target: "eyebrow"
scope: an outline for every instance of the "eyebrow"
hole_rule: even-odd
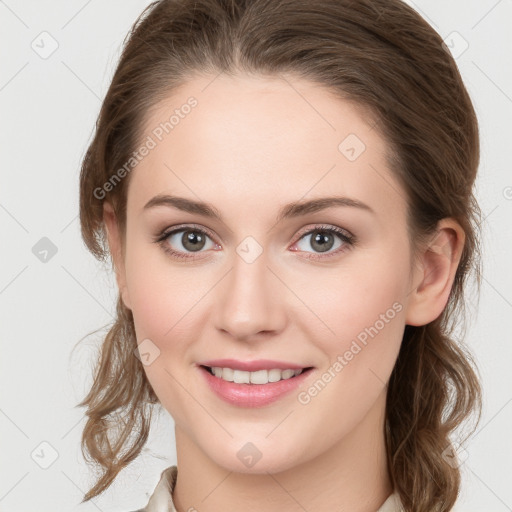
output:
[[[346,197],[334,196],[319,198],[304,201],[299,201],[286,204],[280,210],[276,219],[276,223],[286,219],[294,218],[324,210],[333,207],[352,207],[367,211],[371,213],[375,213],[371,207],[364,203],[358,200]],[[154,197],[145,204],[143,211],[156,207],[161,206],[173,207],[182,211],[200,215],[224,222],[221,214],[212,204],[193,200],[181,197],[161,194]]]

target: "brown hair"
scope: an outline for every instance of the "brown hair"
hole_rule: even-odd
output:
[[[406,326],[400,352],[387,388],[385,440],[391,481],[407,512],[450,511],[460,491],[460,470],[448,455],[452,445],[449,435],[475,412],[481,417],[481,389],[471,354],[454,336],[455,320],[464,319],[464,286],[471,271],[480,285],[479,230],[480,211],[472,192],[479,161],[479,134],[475,112],[454,60],[435,31],[415,10],[398,0],[164,0],[149,5],[132,27],[97,121],[95,135],[84,157],[80,179],[80,219],[83,239],[91,252],[103,262],[109,255],[103,223],[103,199],[113,204],[122,234],[125,228],[128,176],[107,192],[101,188],[129,159],[138,142],[144,118],[149,109],[196,73],[225,73],[250,72],[260,76],[287,73],[307,79],[372,112],[390,149],[389,164],[407,192],[410,235],[414,242],[434,233],[439,219],[454,217],[465,230],[466,240],[447,306],[439,318],[423,327]],[[131,312],[118,297],[116,318],[104,340],[90,391],[79,405],[89,407],[81,444],[84,457],[100,466],[103,473],[85,496],[83,502],[105,491],[119,472],[139,454],[150,432],[151,405],[159,402],[147,379],[141,362],[133,355],[137,344]]]

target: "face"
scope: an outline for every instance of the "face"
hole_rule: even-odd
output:
[[[386,165],[386,144],[369,118],[351,103],[338,99],[317,85],[295,78],[292,85],[276,78],[219,76],[194,78],[150,112],[146,120],[144,138],[150,150],[131,172],[127,203],[126,243],[120,285],[124,302],[133,312],[137,340],[145,356],[144,372],[162,404],[174,418],[177,428],[210,459],[228,470],[249,472],[280,471],[312,459],[347,439],[376,407],[384,407],[386,384],[400,349],[412,283],[410,242],[407,234],[405,193]],[[199,366],[218,358],[244,362],[270,361],[266,368],[306,369],[301,374],[279,382],[267,384],[228,383]],[[242,462],[244,450],[262,454],[261,460],[252,467]],[[324,198],[338,198],[338,202],[313,203],[311,207],[288,207]],[[218,216],[207,215],[207,209],[191,208],[190,202],[207,203]],[[274,375],[285,377],[283,373],[255,371],[248,380]],[[152,200],[156,197],[172,196],[182,201]],[[237,367],[237,363],[222,363],[224,368]],[[245,373],[235,374],[243,381]]]

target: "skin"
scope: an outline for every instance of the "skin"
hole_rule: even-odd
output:
[[[133,311],[138,344],[147,338],[161,352],[144,370],[161,403],[174,419],[179,473],[173,497],[178,512],[227,510],[235,504],[238,511],[330,511],[375,512],[393,491],[387,469],[384,433],[386,386],[398,355],[405,325],[423,325],[438,317],[446,305],[464,242],[464,230],[452,219],[441,220],[436,238],[413,254],[407,232],[406,193],[388,168],[385,160],[386,143],[369,117],[354,105],[303,79],[238,75],[196,76],[149,112],[144,127],[144,138],[192,95],[199,101],[197,105],[131,172],[127,203],[126,237],[120,233],[112,208],[105,202],[104,218],[119,289],[125,305]],[[195,363],[224,356],[241,360],[278,359],[316,368],[299,389],[275,403],[262,408],[241,408],[225,403],[209,390]],[[298,392],[307,391],[350,346],[353,340],[397,303],[402,308],[307,405],[298,402]],[[278,211],[286,203],[334,195],[348,197],[365,203],[373,211],[347,206],[331,208],[275,223]],[[193,224],[213,233],[199,253],[182,246],[182,232],[163,242],[192,258],[174,258],[153,240],[163,229],[183,224]],[[210,203],[222,214],[223,222],[162,205],[145,211],[143,206],[157,194],[169,194]],[[307,258],[324,255],[307,232],[319,224],[345,229],[357,238],[353,247],[332,235],[334,244],[321,261]],[[337,147],[350,134],[356,134],[367,148],[352,162]],[[236,250],[248,235],[254,238],[264,252],[250,264]],[[236,455],[250,441],[262,455],[252,467],[246,467]]]

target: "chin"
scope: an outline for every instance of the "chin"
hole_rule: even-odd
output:
[[[284,446],[280,440],[271,441],[263,437],[260,442],[257,437],[253,436],[252,441],[246,440],[231,440],[228,445],[220,445],[212,448],[211,444],[205,452],[209,458],[216,464],[228,471],[247,474],[258,474],[277,473],[285,471],[301,463],[297,457],[300,451],[297,451],[296,445],[290,441],[290,446]],[[276,449],[279,444],[279,450]]]

